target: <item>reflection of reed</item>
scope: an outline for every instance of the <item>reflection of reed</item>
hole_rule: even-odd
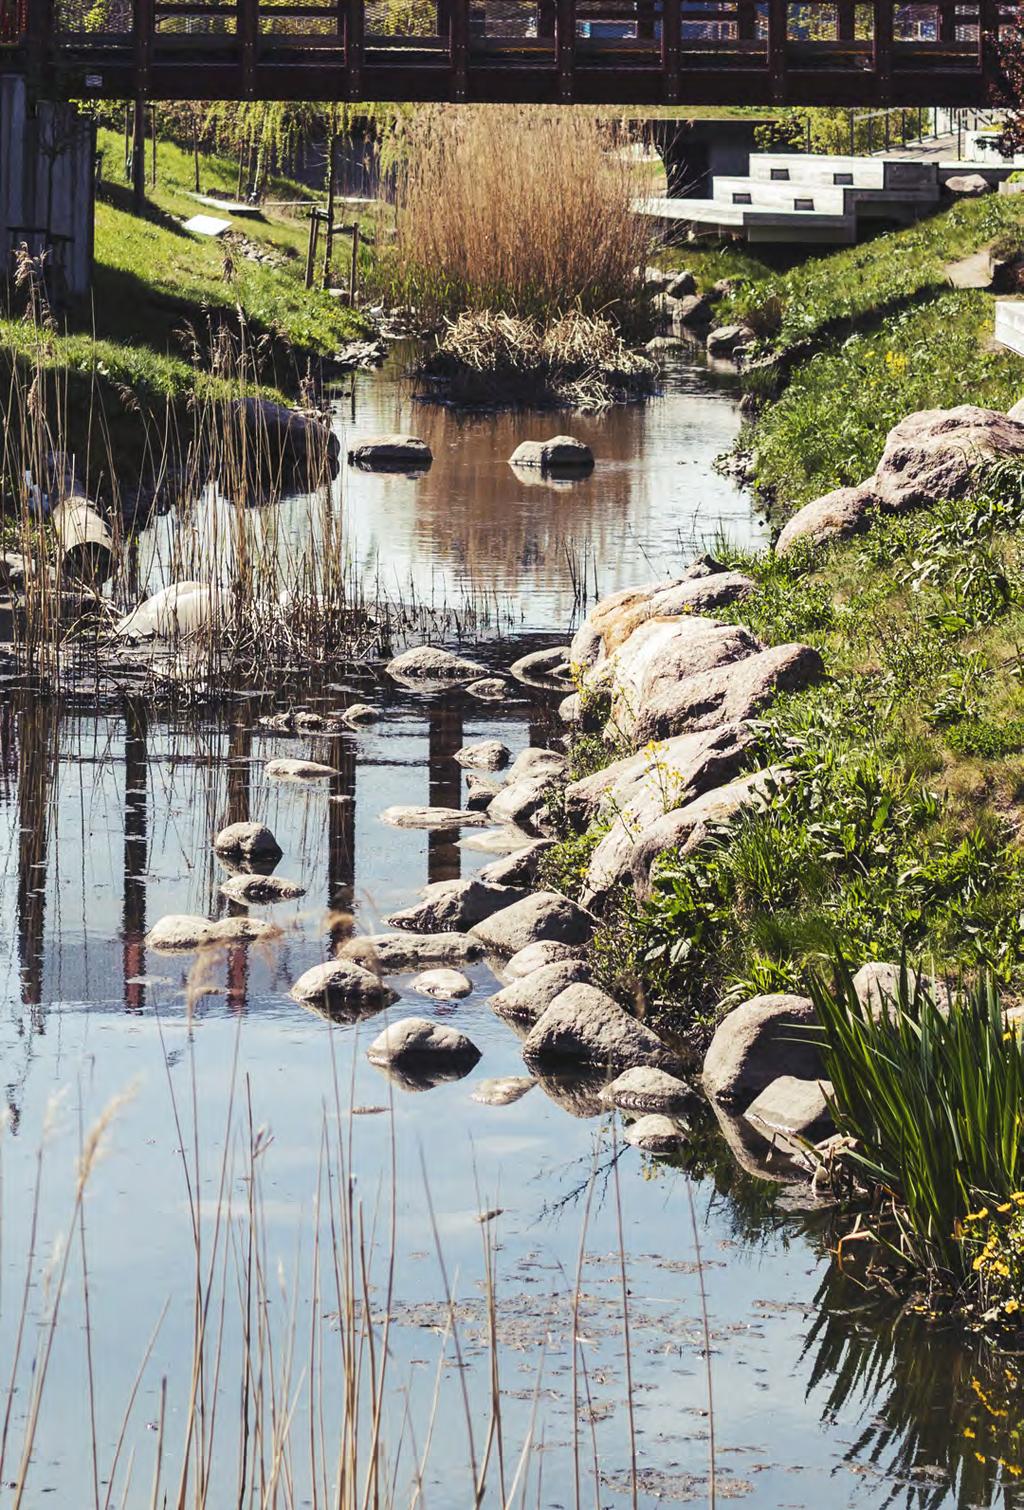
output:
[[[338,946],[352,934],[355,890],[355,844],[357,740],[346,735],[336,745],[331,761],[341,774],[331,779],[328,809],[328,847],[327,906],[332,920],[329,931],[332,946]]]
[[[937,1322],[916,1314],[869,1279],[867,1288],[831,1265],[814,1298],[815,1317],[807,1336],[803,1355],[812,1363],[806,1393],[824,1390],[823,1423],[830,1424],[843,1415],[861,1420],[860,1429],[844,1455],[853,1468],[866,1463],[892,1483],[891,1499],[902,1497],[920,1510],[1018,1503],[1003,1470],[1015,1477],[1021,1466],[1022,1419],[1019,1381],[1006,1353],[954,1326],[943,1332]]]
[[[252,728],[249,712],[244,703],[230,705],[227,716],[232,720],[229,736],[226,781],[226,804],[225,825],[249,820],[251,813],[251,778]],[[227,951],[227,1004],[231,1011],[240,1013],[246,1011],[248,984],[248,948],[237,943]],[[230,901],[227,908],[228,915],[246,913],[248,908]]]
[[[145,986],[140,981],[145,965],[146,904],[145,877],[148,861],[147,810],[148,780],[148,740],[149,714],[144,703],[131,698],[125,703],[124,766],[124,862],[122,941],[125,1008],[130,1011],[142,1012],[146,1001]]]

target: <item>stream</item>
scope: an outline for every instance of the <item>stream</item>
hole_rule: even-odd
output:
[[[624,1145],[614,1119],[589,1102],[538,1084],[507,1106],[472,1099],[481,1080],[524,1074],[517,1037],[486,1005],[499,983],[486,963],[467,966],[474,992],[457,1003],[436,1003],[411,991],[412,973],[390,980],[402,997],[389,1011],[452,1021],[480,1047],[481,1061],[465,1078],[415,1092],[389,1079],[364,1056],[382,1021],[332,1026],[288,998],[289,985],[351,932],[375,932],[427,882],[469,875],[490,861],[477,838],[383,827],[378,814],[393,804],[463,805],[465,774],[451,757],[463,743],[497,736],[515,751],[559,737],[551,699],[524,689],[499,705],[402,690],[363,667],[323,686],[227,696],[201,713],[171,712],[131,700],[95,711],[15,693],[0,708],[0,1044],[7,1126],[0,1138],[0,1382],[10,1373],[36,1209],[35,1251],[49,1279],[30,1288],[26,1357],[46,1338],[41,1325],[73,1212],[80,1131],[121,1095],[81,1208],[88,1255],[87,1291],[76,1246],[50,1362],[26,1505],[91,1506],[94,1412],[100,1502],[140,1360],[167,1305],[140,1382],[112,1503],[148,1508],[157,1440],[176,1464],[186,1427],[195,1268],[187,1169],[206,1255],[213,1250],[220,1186],[242,1212],[251,1192],[240,1147],[258,1141],[268,1320],[285,1327],[294,1295],[298,1357],[285,1396],[295,1412],[287,1505],[334,1504],[308,1480],[306,1334],[318,1315],[338,1330],[332,1286],[312,1294],[310,1233],[324,1155],[341,1121],[372,1267],[366,1303],[385,1311],[392,1191],[396,1231],[383,1434],[392,1455],[402,1443],[396,1502],[407,1505],[411,1464],[432,1435],[420,1503],[460,1510],[473,1504],[471,1457],[481,1458],[491,1387],[490,1327],[497,1337],[507,1485],[532,1421],[535,1452],[515,1504],[628,1506],[634,1453],[640,1506],[708,1502],[709,1402],[699,1264],[707,1294],[717,1496],[758,1508],[1022,1505],[1019,1388],[1012,1362],[843,1273],[828,1255],[837,1235],[830,1207],[742,1168],[716,1130],[702,1128],[681,1156],[658,1160]],[[341,471],[338,494],[358,570],[424,602],[491,601],[502,629],[472,653],[497,669],[536,646],[564,641],[585,580],[591,597],[671,571],[721,536],[754,547],[768,536],[746,495],[713,468],[740,423],[731,379],[675,354],[656,400],[596,417],[461,415],[413,403],[398,367],[357,375],[335,402],[339,438],[407,429],[431,443],[434,465],[419,479]],[[229,914],[210,838],[226,822],[245,817],[269,823],[285,853],[275,872],[305,885],[305,896],[252,911],[283,928],[279,941],[229,948],[195,974],[192,957],[147,952],[144,934],[165,913]],[[235,1504],[242,1340],[234,1313],[236,1246],[223,1244],[228,1281],[209,1505]],[[595,472],[570,486],[526,485],[505,463],[518,440],[564,428],[593,444]],[[358,696],[381,709],[380,722],[356,732],[289,739],[258,727],[258,717],[284,705],[329,708]],[[311,787],[263,780],[263,763],[282,754],[324,761],[338,774]],[[23,1369],[0,1486],[0,1508],[9,1502],[31,1392]],[[575,1411],[571,1298],[579,1265],[580,1283]],[[491,1243],[497,1290],[488,1320],[483,1243]],[[462,1355],[448,1341],[435,1408],[438,1355],[454,1313]],[[625,1274],[633,1411],[626,1411]],[[484,1504],[504,1503],[495,1467]],[[328,1423],[337,1383],[322,1385]]]

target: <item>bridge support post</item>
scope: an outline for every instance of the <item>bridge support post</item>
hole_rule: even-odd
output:
[[[469,44],[469,0],[451,0],[449,37],[450,60],[452,75],[452,95],[455,102],[464,102],[467,94],[467,75]]]
[[[681,27],[680,0],[664,0],[661,43],[662,65],[666,103],[673,104],[678,102],[680,95],[680,59]]]
[[[855,12],[855,0],[838,0],[837,7],[837,41],[854,41],[856,29]]]
[[[574,85],[573,80],[575,52],[575,0],[557,0],[556,23],[556,49],[559,99],[564,103],[572,102]]]
[[[772,100],[776,102],[784,102],[786,93],[786,50],[788,15],[788,0],[769,0],[768,11],[768,61]]]
[[[133,204],[136,213],[140,213],[144,207],[146,196],[146,106],[144,98],[140,94],[134,100],[131,166],[132,178]]]
[[[362,96],[362,69],[364,34],[364,17],[363,0],[346,0],[347,6],[345,20],[345,60],[348,96],[349,100],[359,100]]]
[[[877,104],[887,106],[891,98],[891,79],[894,5],[893,0],[875,0],[873,57]]]
[[[54,26],[54,0],[38,0],[29,8],[27,22],[28,26],[27,37],[28,76],[30,87],[35,94],[50,58]]]
[[[256,91],[256,78],[257,46],[259,30],[258,0],[237,0],[237,14],[236,25],[241,54],[241,98],[246,99],[254,99]]]
[[[997,82],[1000,15],[1000,0],[979,0],[979,64],[984,85],[989,92]]]

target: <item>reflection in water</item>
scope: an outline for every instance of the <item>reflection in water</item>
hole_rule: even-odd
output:
[[[823,1398],[822,1419],[826,1428],[854,1418],[861,1426],[846,1448],[845,1460],[863,1470],[870,1469],[891,1486],[888,1500],[933,1509],[950,1504],[964,1510],[977,1506],[1024,1504],[1024,1411],[1018,1355],[997,1351],[981,1338],[972,1338],[952,1328],[945,1330],[899,1302],[870,1280],[866,1286],[834,1266],[828,1269],[813,1300],[816,1314],[806,1336],[807,1397]]]
[[[415,475],[377,474],[346,465],[332,488],[334,519],[342,518],[345,549],[352,572],[370,597],[411,599],[434,608],[483,607],[525,629],[565,633],[583,594],[605,593],[676,568],[720,535],[743,547],[767,538],[743,490],[714,468],[715,459],[732,448],[738,426],[734,378],[711,373],[698,355],[672,355],[661,395],[645,404],[622,406],[594,415],[524,412],[463,414],[415,399],[412,385],[401,377],[415,349],[397,348],[383,371],[355,374],[350,392],[334,403],[334,423],[343,456],[358,437],[391,432],[414,433],[430,444],[434,459],[428,471]],[[322,541],[327,527],[323,499],[297,496],[252,513],[253,549],[279,561],[281,582],[291,583],[308,540]],[[566,428],[593,447],[597,460],[593,473],[577,479],[552,479],[507,463],[521,440],[547,436]],[[140,541],[140,569],[152,589],[174,576],[176,521],[173,514],[153,520]],[[235,545],[230,507],[211,503],[196,514],[197,533],[220,575]]]
[[[124,763],[124,880],[122,920],[125,1004],[126,1010],[141,1012],[146,1004],[144,978],[145,961],[146,905],[145,877],[148,853],[147,829],[148,755],[147,749],[148,713],[145,704],[130,698],[125,704]]]

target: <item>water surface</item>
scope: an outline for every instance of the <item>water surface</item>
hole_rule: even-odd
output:
[[[703,1265],[709,1316],[719,1494],[759,1508],[1015,1505],[1019,1392],[1012,1367],[835,1270],[829,1209],[740,1172],[718,1138],[702,1130],[681,1160],[659,1162],[622,1145],[615,1121],[544,1085],[504,1108],[472,1099],[481,1079],[524,1073],[517,1038],[486,1006],[499,981],[486,963],[470,967],[474,994],[454,1006],[430,1002],[400,976],[393,1014],[444,1017],[471,1036],[483,1057],[467,1078],[415,1093],[369,1065],[363,1050],[383,1020],[335,1027],[289,1000],[288,987],[353,931],[371,932],[429,881],[470,874],[490,858],[448,837],[384,828],[378,814],[392,803],[461,805],[465,778],[452,753],[469,740],[498,736],[514,751],[558,736],[547,699],[525,691],[500,705],[401,691],[367,668],[347,667],[331,682],[228,697],[188,713],[127,700],[90,711],[18,693],[0,709],[0,1048],[9,1125],[4,1139],[0,1271],[0,1380],[10,1366],[30,1238],[38,1148],[46,1145],[37,1249],[44,1257],[69,1222],[80,1128],[125,1090],[85,1204],[100,1476],[109,1466],[139,1360],[166,1301],[169,1307],[139,1389],[129,1435],[138,1459],[124,1503],[147,1508],[162,1387],[167,1378],[166,1453],[181,1446],[191,1353],[194,1258],[181,1153],[197,1158],[203,1251],[211,1247],[232,1085],[236,1103],[225,1192],[240,1212],[249,1197],[244,1148],[258,1137],[271,1319],[280,1325],[295,1293],[300,1338],[315,1312],[332,1332],[330,1286],[313,1295],[310,1235],[325,1125],[333,1138],[341,1113],[372,1260],[372,1304],[385,1305],[392,1161],[398,1234],[385,1434],[405,1444],[399,1483],[407,1483],[410,1433],[421,1447],[430,1417],[446,1290],[435,1247],[435,1221],[460,1322],[462,1369],[449,1352],[422,1503],[455,1509],[472,1504],[461,1373],[480,1449],[490,1387],[482,1237],[496,1244],[502,1401],[510,1450],[518,1451],[538,1402],[537,1443],[525,1504],[574,1504],[572,1438],[581,1443],[582,1504],[627,1506],[630,1461],[619,1252],[625,1251],[640,1504],[707,1503],[708,1398],[697,1257]],[[346,435],[410,428],[430,440],[437,460],[422,479],[342,473],[339,495],[363,566],[450,601],[470,577],[510,604],[516,633],[478,648],[497,667],[570,626],[576,562],[586,558],[602,593],[674,567],[724,527],[742,543],[762,538],[746,498],[712,468],[739,423],[729,393],[699,368],[679,367],[663,399],[571,425],[599,455],[593,477],[564,491],[522,484],[505,465],[517,439],[553,430],[551,416],[460,417],[415,405],[390,376],[359,376],[337,419]],[[306,896],[265,910],[284,930],[273,945],[232,949],[203,964],[146,951],[145,931],[166,912],[228,914],[210,838],[224,822],[250,817],[269,822],[285,852],[276,873],[302,881]],[[28,1504],[92,1504],[83,1291],[75,1258],[48,1382]],[[233,1505],[242,1338],[234,1305],[226,1314],[210,1504]],[[358,697],[379,705],[381,722],[357,733],[291,740],[263,731],[257,718],[280,704],[338,708]],[[267,782],[264,762],[284,753],[326,761],[338,774],[317,788]],[[586,1377],[573,1426],[571,1301],[587,1204],[580,1322]],[[309,1433],[300,1348],[295,1371],[295,1441]],[[319,1505],[295,1447],[294,1503]],[[47,1290],[32,1288],[29,1351],[36,1349]],[[14,1401],[12,1440],[18,1442],[30,1399],[24,1383]],[[324,1387],[329,1422],[339,1379],[334,1359]],[[599,1447],[601,1483],[593,1486],[591,1431]]]

